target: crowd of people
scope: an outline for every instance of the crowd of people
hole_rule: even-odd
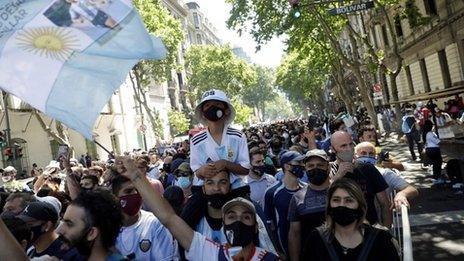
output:
[[[379,133],[367,115],[352,121],[343,115],[329,118],[313,115],[304,120],[283,121],[239,130],[231,127],[236,111],[223,91],[212,90],[204,93],[195,111],[195,116],[206,127],[175,149],[142,151],[134,151],[121,156],[111,157],[105,162],[71,159],[63,157],[53,162],[34,178],[29,186],[19,185],[12,167],[5,168],[2,174],[2,211],[0,225],[0,260],[57,260],[400,260],[400,248],[390,232],[392,226],[392,212],[404,205],[409,206],[410,200],[418,195],[418,191],[400,175],[405,166],[379,147]]]

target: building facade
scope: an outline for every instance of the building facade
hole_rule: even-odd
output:
[[[464,92],[464,2],[448,0],[409,0],[401,2],[402,8],[418,11],[422,17],[417,21],[400,15],[395,8],[391,8],[388,13],[392,20],[394,32],[390,32],[385,21],[379,13],[374,13],[373,16],[378,16],[377,19],[367,19],[367,28],[371,43],[378,49],[385,49],[387,56],[392,51],[392,40],[391,33],[395,34],[403,61],[402,68],[397,78],[399,102],[412,102],[434,98],[438,98],[438,105],[443,108],[444,102],[449,97]],[[392,102],[391,84],[387,76],[387,81],[385,102]],[[387,60],[388,67],[392,67],[393,61]]]

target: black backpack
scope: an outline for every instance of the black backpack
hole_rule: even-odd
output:
[[[464,177],[464,160],[454,159],[452,159],[447,162],[446,167],[446,172],[448,176],[453,184],[458,183],[463,183]]]

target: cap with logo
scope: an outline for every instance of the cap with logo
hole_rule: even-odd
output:
[[[201,123],[205,125],[206,123],[205,119],[202,116],[202,107],[205,102],[214,100],[215,101],[219,101],[223,102],[227,104],[229,109],[230,109],[230,114],[226,120],[226,122],[225,120],[226,125],[231,123],[234,119],[236,113],[234,108],[229,99],[223,91],[214,89],[210,90],[203,93],[202,98],[199,104],[196,106],[195,111],[195,116],[198,120]]]
[[[33,202],[29,203],[23,211],[18,217],[19,218],[26,222],[37,221],[50,221],[54,223],[58,222],[58,214],[56,210],[52,204],[46,202],[42,202],[38,201],[39,202]]]

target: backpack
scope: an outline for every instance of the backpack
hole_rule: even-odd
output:
[[[456,159],[452,159],[447,162],[446,167],[446,172],[453,184],[456,183],[463,183],[464,177],[464,161],[462,160]]]
[[[407,121],[407,118],[410,116],[406,116],[404,117],[403,118],[402,125],[401,129],[402,127],[402,132],[405,134],[407,134],[411,132],[412,130],[412,126],[409,125]]]

